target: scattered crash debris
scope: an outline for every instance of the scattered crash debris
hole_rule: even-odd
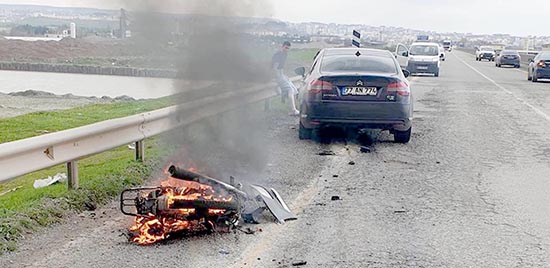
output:
[[[340,176],[336,174],[332,176],[334,177],[332,178],[338,178]]]
[[[332,156],[336,155],[333,151],[329,150],[325,150],[318,153],[320,154],[317,155],[324,156]]]
[[[260,228],[259,228],[255,230],[251,230],[253,229],[246,227],[248,228],[238,228],[238,230],[244,233],[249,235],[253,235],[257,233],[255,232],[260,232],[264,231]]]
[[[398,214],[402,213],[406,213],[409,211],[405,210],[407,209],[402,208],[394,210],[394,213]]]
[[[356,163],[353,161],[351,161],[347,164],[351,165],[355,165]]]
[[[372,149],[370,147],[366,146],[361,146],[360,148],[360,152],[363,153],[371,153],[372,151]]]
[[[292,263],[292,266],[302,266],[307,265],[307,261],[303,261],[304,260],[300,261],[296,261]]]
[[[338,196],[332,196],[331,199],[333,201],[343,200]]]
[[[158,187],[143,187],[128,189],[121,193],[120,208],[123,214],[137,217],[134,224],[130,229],[131,241],[141,245],[149,245],[164,240],[177,233],[200,233],[229,232],[236,229],[241,221],[258,223],[260,213],[268,209],[278,222],[282,224],[289,220],[297,219],[275,189],[256,185],[242,185],[232,180],[231,184],[171,165],[167,171],[171,178],[164,182]]]
[[[59,173],[54,176],[53,177],[49,176],[45,179],[37,180],[34,181],[33,186],[36,189],[43,188],[54,184],[58,182],[67,182],[67,175],[64,173]]]

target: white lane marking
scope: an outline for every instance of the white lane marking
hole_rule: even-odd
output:
[[[550,122],[550,116],[545,113],[541,110],[524,100],[509,90],[499,84],[469,64],[465,61],[454,54],[453,55],[464,64],[484,78],[492,83],[500,89],[513,97],[518,101],[526,106],[530,108],[536,113],[545,119]]]

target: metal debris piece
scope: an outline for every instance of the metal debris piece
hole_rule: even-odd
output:
[[[331,199],[333,201],[337,201],[342,199],[338,196],[332,196]]]
[[[329,150],[323,150],[325,151],[321,151],[318,155],[323,156],[332,156],[336,155],[333,151]]]
[[[355,165],[355,162],[353,161],[351,161],[347,164],[351,165]]]
[[[370,147],[366,146],[361,146],[360,148],[360,152],[363,153],[371,153],[372,151]]]
[[[300,260],[302,261],[297,261],[292,263],[292,266],[302,266],[307,265],[307,261],[306,261]]]
[[[291,220],[295,220],[297,219],[296,215],[292,213],[286,204],[281,198],[277,191],[272,188],[269,190],[261,186],[255,185],[251,185],[252,188],[260,194],[256,197],[263,201],[267,208],[274,216],[281,225],[286,221]]]
[[[332,176],[334,177],[332,178],[338,178],[340,176],[336,174]]]

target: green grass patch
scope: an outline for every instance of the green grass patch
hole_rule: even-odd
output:
[[[294,49],[289,51],[289,60],[299,62],[306,64],[310,64],[312,63],[315,56],[320,50],[321,49]]]
[[[172,104],[168,98],[161,98],[161,99],[130,102],[122,102],[84,106],[66,110],[58,111],[38,112],[7,119],[0,120],[0,143],[4,143],[36,136],[82,126],[111,119],[124,117],[145,112],[150,111],[168,106]]]
[[[151,170],[157,165],[158,160],[166,153],[154,139],[148,139],[146,143],[148,160],[144,163],[134,161],[135,152],[125,147],[114,149],[79,161],[79,178],[80,186],[78,190],[68,191],[66,183],[61,183],[40,189],[34,189],[33,184],[36,179],[42,179],[60,173],[66,173],[66,165],[61,165],[29,174],[5,183],[0,184],[0,193],[4,193],[0,198],[0,253],[15,250],[17,241],[38,228],[59,222],[68,214],[104,204],[120,193],[125,188],[142,184],[145,179],[149,178]],[[12,118],[0,120],[0,143],[14,141],[44,134],[73,128],[111,119],[123,117],[157,109],[171,105],[169,98],[162,99],[130,102],[123,102],[85,106],[67,110],[48,112],[39,112]]]

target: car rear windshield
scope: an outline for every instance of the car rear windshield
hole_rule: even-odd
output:
[[[493,48],[489,47],[481,47],[480,50],[483,51],[493,51]]]
[[[539,60],[541,60],[550,61],[550,53],[543,53],[539,54],[536,58]]]
[[[516,51],[502,51],[502,54],[505,55],[518,55],[520,54]]]
[[[439,48],[438,46],[428,45],[415,45],[410,48],[410,55],[427,56],[435,56],[439,55]]]
[[[393,59],[389,57],[367,56],[362,56],[358,57],[354,55],[326,55],[322,61],[321,72],[360,72],[379,73],[396,74],[397,70],[396,65]]]

